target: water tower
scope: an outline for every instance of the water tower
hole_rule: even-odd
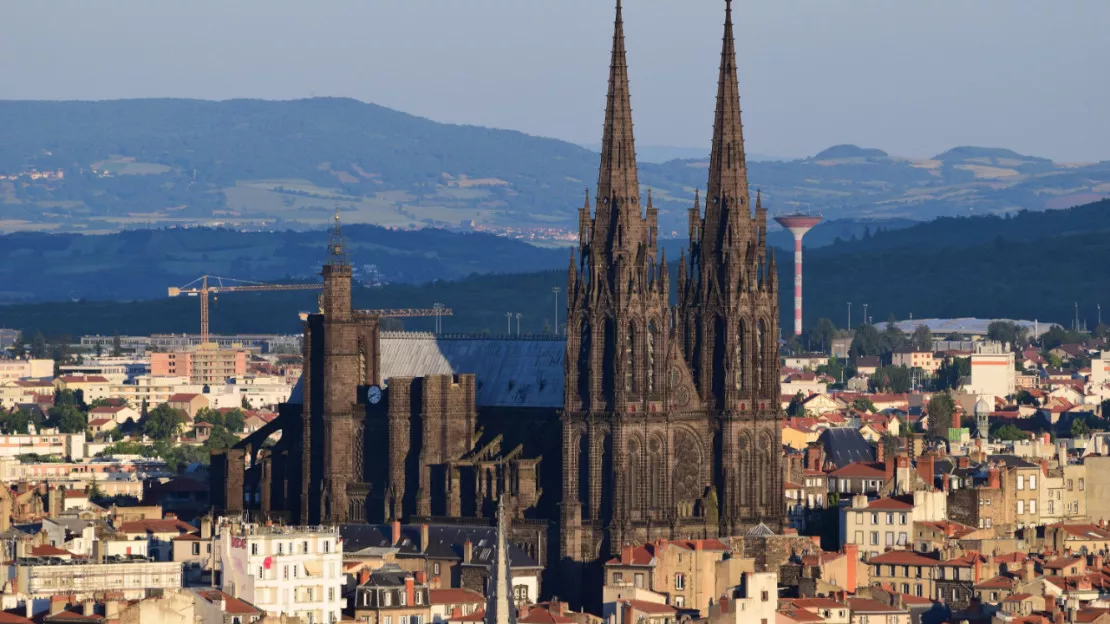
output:
[[[801,214],[774,217],[776,221],[783,227],[792,233],[794,240],[794,266],[795,270],[794,289],[794,335],[801,335],[802,331],[802,253],[803,245],[802,240],[805,234],[822,220],[822,216],[813,216]]]

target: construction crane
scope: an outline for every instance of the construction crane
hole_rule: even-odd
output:
[[[176,297],[181,295],[194,296],[200,296],[200,337],[201,345],[208,345],[209,331],[209,293],[215,294],[231,292],[263,292],[309,290],[318,290],[323,288],[323,284],[268,284],[204,275],[180,288],[170,286],[168,293],[170,297]],[[227,285],[223,282],[232,282]]]

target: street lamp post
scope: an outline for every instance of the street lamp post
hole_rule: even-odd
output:
[[[849,300],[849,302],[847,302],[848,312],[848,320],[847,329],[850,330],[852,329],[851,316],[851,310],[852,304]]]
[[[865,324],[869,324],[868,307],[869,304],[865,303],[864,305],[863,303],[864,313],[864,322]]]
[[[507,322],[507,335],[512,335],[512,320],[513,312],[506,312]]]
[[[521,318],[522,314],[518,312],[515,315],[517,322],[517,336],[519,336],[521,332],[520,321],[521,323]]]

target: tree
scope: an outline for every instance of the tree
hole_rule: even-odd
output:
[[[250,401],[248,397],[244,394],[241,400],[241,405],[242,409],[248,410],[253,409]]]
[[[239,438],[223,427],[213,427],[212,433],[205,445],[209,450],[229,448],[239,442]]]
[[[857,411],[875,413],[877,409],[870,399],[864,397],[860,397],[853,400],[851,407]]]
[[[28,434],[30,431],[30,426],[34,425],[36,431],[40,430],[44,421],[40,411],[33,412],[26,408],[20,408],[0,416],[0,426],[6,434]]]
[[[787,414],[792,417],[800,417],[805,415],[804,404],[805,397],[801,391],[798,391],[792,398],[787,409]]]
[[[50,427],[55,427],[62,433],[81,433],[86,431],[88,422],[86,415],[79,410],[76,405],[70,404],[59,404],[49,409],[46,425]]]
[[[1013,348],[1017,349],[1024,345],[1027,341],[1028,329],[1016,323],[1008,321],[994,321],[988,325],[987,336],[989,340],[1011,344]]]
[[[832,340],[836,337],[837,330],[833,322],[827,318],[820,318],[809,333],[809,341],[811,345],[817,345],[822,353],[829,353],[831,349]]]
[[[232,409],[223,414],[224,425],[229,432],[238,433],[243,431],[245,427],[245,416],[241,410],[237,409]]]
[[[1027,439],[1028,437],[1022,430],[1012,423],[1007,423],[997,427],[991,434],[994,439],[1004,441],[1013,441]]]
[[[933,339],[931,331],[927,325],[919,325],[914,331],[911,338],[911,343],[913,347],[920,351],[926,351],[931,352],[933,349]]]
[[[1087,438],[1090,434],[1090,429],[1085,420],[1077,418],[1071,423],[1070,432],[1072,438]]]
[[[14,342],[12,348],[13,356],[18,359],[23,359],[27,354],[27,341],[23,332],[20,332]]]
[[[888,356],[895,351],[903,348],[907,341],[906,334],[895,324],[893,317],[888,322],[881,336],[881,341],[880,354],[884,356]]]
[[[118,331],[114,331],[111,354],[112,357],[118,357],[122,356],[122,344],[120,335]]]
[[[831,358],[827,364],[818,366],[816,372],[820,374],[828,375],[834,379],[836,383],[841,382],[845,374],[845,364],[837,358]]]
[[[949,429],[953,426],[953,416],[955,412],[955,403],[952,396],[947,392],[934,394],[927,405],[928,423],[928,432],[932,437],[947,438]]]
[[[33,359],[45,359],[49,353],[46,339],[41,332],[37,331],[31,341],[30,354]]]
[[[857,328],[849,350],[852,357],[879,355],[881,351],[882,341],[878,331],[872,325],[864,324]]]
[[[911,381],[910,370],[904,366],[885,366],[878,369],[875,374],[871,376],[870,382],[877,392],[886,392],[905,393],[911,390]]]
[[[173,437],[187,420],[183,411],[171,408],[166,404],[162,404],[149,411],[148,415],[140,419],[140,426],[143,434],[157,441],[164,441]]]
[[[1016,401],[1019,405],[1023,405],[1036,407],[1040,407],[1040,401],[1033,396],[1029,391],[1024,389],[1016,394]]]
[[[937,372],[936,377],[936,382],[938,389],[945,390],[950,390],[958,388],[961,379],[970,375],[970,358],[951,358],[942,363]]]

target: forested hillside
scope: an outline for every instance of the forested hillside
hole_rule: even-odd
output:
[[[807,324],[828,316],[839,326],[846,324],[846,303],[852,301],[858,323],[865,302],[874,321],[881,323],[893,314],[898,319],[966,316],[1016,318],[1068,324],[1078,303],[1082,317],[1094,328],[1096,308],[1110,292],[1109,200],[1087,206],[1048,214],[1021,214],[1009,219],[986,217],[952,220],[945,230],[928,223],[892,232],[879,232],[861,240],[808,251],[805,266],[805,314]],[[476,275],[460,279],[355,289],[356,304],[366,307],[424,307],[439,302],[454,308],[456,316],[445,320],[444,330],[505,332],[507,312],[522,313],[521,328],[525,333],[550,330],[557,312],[552,287],[565,285],[565,255],[557,269],[540,272]],[[69,302],[0,306],[0,326],[54,334],[111,333],[116,330],[134,333],[195,331],[198,317],[195,298],[128,302]],[[212,314],[212,329],[217,332],[298,331],[297,313],[315,308],[314,293],[276,293],[263,295],[236,295],[221,298]],[[793,265],[790,252],[778,251],[783,328],[790,328]],[[405,321],[406,328],[429,329],[431,322]],[[565,302],[560,298],[558,310],[561,323]]]

